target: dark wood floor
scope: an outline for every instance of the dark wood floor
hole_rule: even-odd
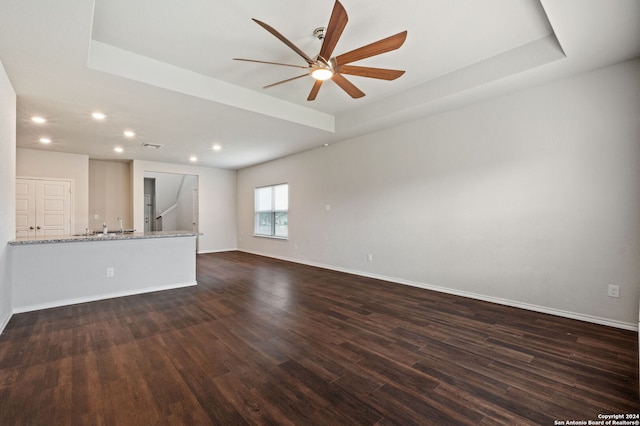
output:
[[[638,340],[636,333],[521,310],[236,252],[198,255],[198,287],[194,287],[15,315],[0,338],[0,425],[54,425],[63,424],[152,425],[157,424],[436,425],[554,424],[554,420],[596,420],[600,413],[638,413]]]

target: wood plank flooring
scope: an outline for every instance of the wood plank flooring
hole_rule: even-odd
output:
[[[0,425],[160,425],[165,424],[264,425],[553,425],[555,420],[598,420],[598,414],[639,413],[637,333],[581,322],[237,252],[198,255],[196,260],[199,286],[15,315],[0,338]]]

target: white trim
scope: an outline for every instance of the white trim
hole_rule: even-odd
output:
[[[197,285],[196,281],[191,282],[172,284],[168,285],[151,287],[122,292],[111,293],[95,296],[78,298],[74,299],[61,300],[40,304],[14,308],[13,313],[15,314],[35,311],[71,305],[122,297],[154,292],[174,289],[188,287]]]
[[[273,235],[257,234],[253,234],[253,237],[261,238],[265,238],[279,240],[286,241],[288,240],[288,236],[286,237],[282,237]]]
[[[217,253],[234,251],[238,251],[238,248],[230,248],[226,249],[209,250],[199,251],[198,250],[197,254],[202,254]]]
[[[172,211],[178,207],[178,204],[176,203],[169,207],[157,216],[155,219],[156,220],[163,217],[164,216],[169,212]]]
[[[343,268],[297,259],[277,256],[249,250],[238,250],[243,252],[306,265],[380,280],[440,292],[498,304],[552,315],[602,325],[633,331],[639,331],[640,324],[630,323],[599,317],[567,311],[500,298],[489,296],[417,282],[379,275]]]
[[[4,331],[4,330],[8,324],[11,319],[13,315],[13,313],[9,313],[5,319],[0,323],[0,336]]]
[[[63,181],[63,182],[67,181],[71,181],[74,179],[70,178],[57,178],[39,177],[29,176],[19,175],[21,176],[16,176],[16,179],[37,180],[58,181]]]

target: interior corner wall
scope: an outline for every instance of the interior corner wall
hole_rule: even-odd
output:
[[[145,171],[151,172],[174,173],[198,176],[199,210],[199,224],[198,253],[203,253],[233,250],[237,249],[237,223],[236,197],[237,171],[230,170],[157,162],[134,160],[132,166],[133,208],[134,228],[144,230],[144,177]]]
[[[194,190],[197,197],[197,177],[192,175],[186,175],[178,195],[177,210],[177,229],[182,230],[192,230],[194,221]]]
[[[499,98],[451,111],[250,168],[238,171],[238,234],[240,250],[341,270],[624,328],[637,328],[640,277],[640,190],[640,60],[634,60],[515,93]],[[289,182],[289,239],[285,241],[253,237],[253,188],[281,182]],[[607,284],[620,285],[620,298],[607,297]]]
[[[117,217],[123,218],[123,229],[133,229],[133,222],[131,200],[131,181],[130,162],[95,160],[89,160],[89,187],[88,191],[89,197],[88,207],[89,211],[88,226],[91,230],[102,231],[102,224],[106,223],[108,229],[117,230],[121,227]]]
[[[0,167],[0,334],[4,330],[12,315],[13,308],[12,303],[12,293],[10,250],[7,242],[15,239],[15,184],[16,162],[16,94],[10,82],[2,63],[0,61],[0,159],[2,163]]]
[[[16,154],[16,173],[18,177],[38,178],[71,179],[74,187],[73,198],[74,225],[72,233],[83,233],[88,226],[89,198],[89,157],[86,155],[18,148]]]

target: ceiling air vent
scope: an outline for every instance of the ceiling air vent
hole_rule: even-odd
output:
[[[141,146],[146,148],[153,149],[159,149],[164,145],[159,144],[147,143],[142,143],[142,145]]]

